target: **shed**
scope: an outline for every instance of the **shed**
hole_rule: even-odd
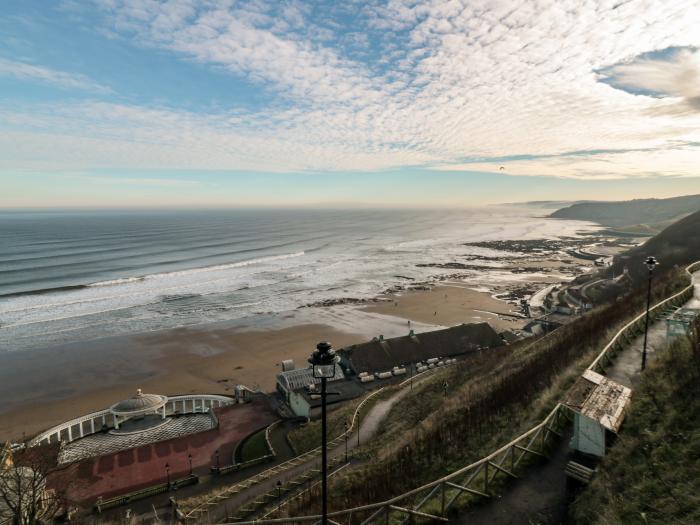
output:
[[[616,434],[619,430],[631,400],[631,389],[591,370],[586,370],[573,386],[565,401],[565,405],[575,412],[574,425],[574,434],[571,441],[571,448],[585,454],[601,457],[605,455],[606,447],[606,432]]]

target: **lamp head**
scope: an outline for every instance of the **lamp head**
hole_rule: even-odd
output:
[[[316,349],[309,358],[308,361],[313,367],[313,374],[314,378],[332,378],[335,374],[335,366],[339,359],[329,342],[323,341],[317,345]]]
[[[655,267],[659,264],[655,257],[651,256],[649,256],[645,261],[644,263],[650,271],[653,271]]]

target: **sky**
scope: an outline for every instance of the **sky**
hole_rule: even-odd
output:
[[[0,20],[0,208],[54,207],[271,206],[463,206],[533,200],[622,199],[700,193],[700,5],[696,0],[569,1],[565,0],[434,0],[304,1],[232,0],[4,0]]]

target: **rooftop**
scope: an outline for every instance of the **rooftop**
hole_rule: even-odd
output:
[[[331,404],[356,398],[367,393],[367,391],[355,381],[344,379],[345,380],[336,381],[329,386],[328,391],[335,393],[327,397],[327,403]],[[302,395],[312,408],[321,406],[322,402],[319,396],[312,396],[310,392],[304,387],[295,390]]]
[[[369,342],[346,347],[341,350],[340,354],[343,359],[347,360],[352,368],[356,373],[365,372],[371,373],[391,370],[394,366],[421,361],[435,357],[445,357],[463,354],[483,348],[502,346],[504,343],[495,330],[487,323],[473,323],[460,325],[445,329],[416,334],[412,332],[408,335],[389,339],[375,339]]]
[[[126,433],[118,432],[96,433],[64,445],[60,452],[58,460],[59,464],[71,463],[82,459],[109,454],[151,443],[196,433],[215,428],[215,423],[210,414],[192,414],[164,420],[160,425],[144,430]]]
[[[623,421],[626,409],[631,399],[631,389],[624,386],[602,375],[587,369],[573,386],[568,395],[565,404],[575,411],[599,423],[608,430],[617,433]]]
[[[146,394],[142,393],[141,389],[138,389],[136,394],[132,397],[121,401],[112,406],[110,410],[114,414],[120,416],[128,417],[141,414],[148,412],[153,412],[163,407],[167,402],[167,396],[155,394]]]
[[[300,388],[306,387],[312,384],[319,384],[322,380],[313,377],[313,370],[310,366],[309,368],[291,370],[279,373],[277,377],[277,381],[288,390],[296,390]],[[334,377],[327,380],[330,381],[337,381],[345,378],[340,366],[336,364]]]

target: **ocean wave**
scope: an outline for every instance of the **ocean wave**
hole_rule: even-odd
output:
[[[89,284],[88,287],[97,287],[110,286],[148,280],[189,275],[208,272],[244,267],[256,264],[260,264],[298,257],[305,255],[304,251],[294,253],[263,257],[248,260],[191,269],[168,272],[157,273],[144,276],[103,281]]]

